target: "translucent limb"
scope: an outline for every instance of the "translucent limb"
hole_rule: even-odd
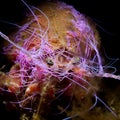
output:
[[[89,90],[84,86],[78,82],[68,77],[64,77],[66,78],[72,82],[76,84],[82,88],[86,91],[88,92]]]
[[[101,58],[97,48],[95,43],[93,43],[90,39],[89,42],[92,47],[95,51],[98,59],[99,67],[99,73],[103,73],[103,68]],[[94,39],[94,38],[93,37],[93,39]]]
[[[59,113],[54,114],[56,115],[64,113],[68,108],[69,108],[72,101],[73,95],[71,95],[70,100],[68,104],[64,109],[65,110],[63,110]]]
[[[76,114],[75,115],[62,119],[63,120],[71,120],[71,119],[76,117],[80,115]]]
[[[66,91],[71,87],[72,83],[71,82],[68,86],[59,91],[58,90],[56,94],[60,94],[55,98],[55,100],[59,98],[59,97],[65,93],[65,91]]]
[[[50,27],[50,23],[48,18],[46,14],[44,12],[37,8],[33,6],[31,7],[37,10],[44,15],[48,23],[48,26],[46,30],[42,36],[44,38],[48,31]]]
[[[35,14],[32,10],[27,4],[24,0],[21,0],[29,10],[32,14],[34,16],[35,20],[36,20],[39,28],[39,30],[41,30],[41,27],[39,23],[37,16]],[[41,31],[40,31],[41,32]]]
[[[93,95],[97,98],[96,99],[100,101],[112,114],[117,118],[118,118],[118,117],[114,111],[102,100],[97,96],[95,95],[97,94]]]
[[[120,75],[116,75],[109,73],[105,73],[101,74],[96,74],[96,76],[108,78],[112,78],[115,79],[120,80]]]
[[[100,99],[96,94],[94,94],[95,100],[94,104],[88,109],[88,111],[93,109],[96,105],[98,101],[98,100],[111,112],[114,117],[118,118],[117,114],[106,104],[102,99],[101,101],[101,97]]]
[[[1,32],[0,31],[0,36],[6,40],[14,46],[20,50],[27,55],[30,56],[29,52],[23,48],[13,42],[11,42],[13,41],[9,39],[6,35]]]

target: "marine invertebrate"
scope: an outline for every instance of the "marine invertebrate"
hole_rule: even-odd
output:
[[[112,109],[105,104],[97,95],[96,92],[99,88],[96,84],[95,79],[105,77],[109,77],[117,79],[120,79],[120,77],[113,74],[107,73],[104,71],[105,67],[102,62],[101,56],[99,52],[100,45],[99,34],[91,20],[84,15],[75,10],[73,7],[61,2],[54,3],[50,2],[47,2],[38,7],[29,6],[22,0],[24,4],[29,10],[31,14],[26,21],[26,23],[21,26],[15,25],[19,27],[19,31],[15,34],[12,41],[8,36],[1,32],[0,31],[0,35],[11,44],[5,51],[10,60],[14,60],[14,64],[8,73],[6,75],[5,82],[1,85],[7,87],[7,91],[15,94],[17,100],[9,102],[12,104],[18,104],[22,109],[26,109],[35,112],[31,118],[31,119],[35,120],[49,117],[56,108],[59,111],[56,114],[64,113],[69,114],[70,111],[66,112],[67,108],[72,109],[73,115],[75,108],[73,108],[78,106],[78,111],[79,109],[81,113],[81,109],[84,111],[92,108],[96,105],[97,101],[99,101],[104,104],[107,109],[115,116],[116,116]],[[94,104],[93,104],[90,96],[94,96],[95,100]],[[65,102],[62,105],[60,101]],[[54,105],[57,101],[58,105]],[[74,114],[80,114],[79,112]],[[86,103],[83,102],[85,99]],[[70,105],[72,102],[73,106]]]

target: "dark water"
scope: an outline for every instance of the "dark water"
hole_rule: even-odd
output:
[[[74,6],[76,9],[82,13],[83,13],[92,18],[92,19],[98,26],[98,30],[99,30],[102,44],[103,52],[104,50],[106,55],[112,58],[118,58],[120,59],[120,48],[119,44],[120,38],[119,29],[120,25],[120,21],[119,16],[120,18],[119,10],[120,12],[120,7],[118,7],[118,5],[117,1],[110,1],[106,3],[100,0],[91,0],[93,1],[87,0],[73,0],[75,1],[69,0],[61,0],[59,1],[63,1],[69,4]],[[0,0],[0,21],[9,21],[14,23],[18,23],[19,22],[24,18],[27,11],[26,8],[20,0]],[[5,100],[4,99],[2,95],[0,95],[0,113],[1,117],[0,120],[7,120],[9,115],[9,119],[16,120],[20,119],[19,118],[19,112],[14,110],[6,110],[6,105],[1,103]],[[113,91],[114,92],[117,92],[115,93],[117,96],[118,94],[117,93],[118,92],[114,91],[115,88],[118,88],[119,90],[118,85],[120,85],[120,84],[118,81],[114,82],[113,81],[111,78],[110,81],[106,80],[101,88],[103,88],[104,91],[107,86],[107,92],[111,93],[113,88]],[[8,34],[15,30],[16,28],[13,27],[13,26],[0,22],[0,30],[4,33]],[[4,64],[8,64],[8,67],[5,69],[9,69],[12,63],[8,63],[8,62],[4,55],[1,53],[2,49],[2,43],[3,39],[0,38],[0,67],[4,66],[2,65]],[[26,0],[27,3],[32,5],[36,5],[40,2],[42,2],[42,0]],[[117,68],[116,74],[120,74],[120,61],[119,59],[113,66]],[[99,93],[102,97],[103,91],[100,93]],[[108,97],[105,99],[109,99]],[[109,93],[104,93],[107,94]]]

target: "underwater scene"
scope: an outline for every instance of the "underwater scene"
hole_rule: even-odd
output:
[[[78,0],[38,0],[34,1],[30,0],[20,0],[12,2],[6,0],[2,0],[0,7],[0,114],[1,116],[0,120],[6,120],[10,119],[15,120],[120,120],[120,56],[118,44],[120,38],[116,27],[118,24],[117,20],[119,21],[116,15],[111,13],[118,12],[118,9],[111,10],[111,6],[116,7],[117,3],[110,5],[100,1]]]

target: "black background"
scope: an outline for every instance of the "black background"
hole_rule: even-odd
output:
[[[120,14],[120,5],[117,1],[119,0],[109,1],[109,0],[105,2],[106,1],[96,0],[61,0],[59,1],[63,1],[69,4],[74,6],[79,12],[83,13],[92,18],[92,19],[98,26],[98,31],[100,32],[102,48],[104,49],[107,55],[108,56],[112,58],[119,58],[119,62],[118,60],[114,65],[117,69],[117,70],[116,74],[120,74],[120,42],[119,44],[120,38],[120,34],[119,30],[120,26],[120,18],[119,20]],[[25,16],[26,10],[27,12],[26,6],[20,1],[22,0],[0,0],[0,21],[7,21],[11,22],[16,23],[20,22]],[[13,26],[0,22],[0,31],[5,32],[3,33],[8,34],[10,33],[14,30]],[[28,4],[35,5],[36,5],[42,1],[43,0],[25,0]],[[4,58],[1,56],[3,56],[0,52],[0,65],[1,67],[3,63],[4,65]],[[4,113],[4,110],[2,113],[0,108],[0,115]],[[11,112],[8,116],[13,116],[13,112],[12,114]],[[0,42],[1,44],[2,40],[0,37]],[[14,114],[15,115],[17,119],[17,113]],[[7,117],[3,115],[4,119]],[[0,107],[2,107],[1,105]]]

